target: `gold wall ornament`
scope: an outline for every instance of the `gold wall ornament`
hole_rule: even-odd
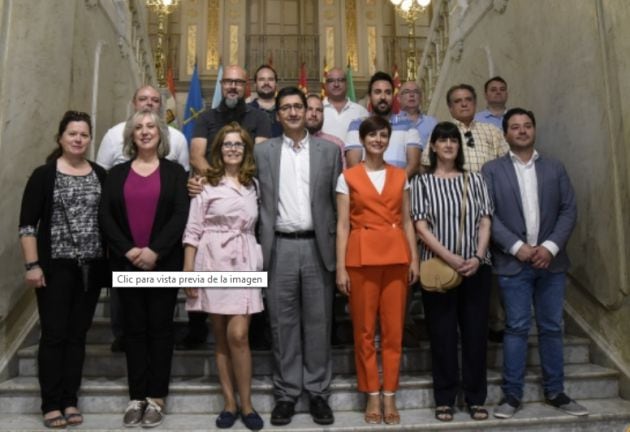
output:
[[[357,24],[357,9],[356,0],[346,0],[345,4],[346,8],[345,12],[346,30],[347,61],[351,66],[353,70],[358,70],[358,61]]]
[[[375,26],[368,26],[368,60],[369,58],[368,71],[370,76],[376,72],[377,45],[377,31]]]
[[[192,75],[194,68],[196,60],[197,32],[197,26],[194,24],[189,24],[187,30],[186,56],[186,69],[188,75]]]
[[[239,25],[229,25],[229,65],[239,64],[238,58],[239,40]]]
[[[166,44],[168,32],[167,27],[167,16],[174,11],[180,0],[145,0],[145,3],[150,10],[156,14],[158,20],[157,23],[157,36],[154,59],[158,84],[161,88],[166,86],[166,57],[165,52],[167,51]]]
[[[336,64],[335,59],[335,31],[333,26],[326,26],[325,29],[325,58],[332,63],[329,63],[333,66]]]
[[[219,65],[219,36],[220,28],[219,15],[220,7],[219,0],[208,0],[207,17],[207,36],[206,43],[207,47],[206,56],[206,70],[217,70]]]

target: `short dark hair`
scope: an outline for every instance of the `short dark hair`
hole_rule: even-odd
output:
[[[380,71],[378,71],[374,73],[370,79],[368,86],[368,94],[371,94],[372,87],[375,82],[378,81],[386,81],[390,83],[393,89],[394,86],[392,77],[388,74],[384,72]]]
[[[486,81],[484,85],[484,92],[487,92],[488,87],[491,82],[495,81],[503,83],[507,88],[507,83],[502,77],[498,76],[494,76]]]
[[[284,87],[278,91],[275,102],[277,110],[281,105],[280,103],[282,99],[289,96],[296,95],[300,97],[302,102],[305,108],[307,106],[307,102],[306,97],[303,91],[298,88],[294,86],[288,86]]]
[[[278,81],[278,78],[276,70],[270,65],[266,64],[263,64],[257,68],[254,74],[254,81],[256,81],[258,72],[264,69],[268,69],[272,71],[274,76],[275,81]]]
[[[461,90],[466,90],[470,92],[473,96],[474,101],[476,102],[477,98],[476,92],[473,86],[472,86],[468,84],[463,83],[452,86],[448,89],[446,97],[447,101],[447,106],[449,106],[450,108],[451,102],[451,95],[454,91]]]
[[[390,122],[386,119],[378,115],[374,115],[367,118],[361,122],[359,129],[359,136],[362,142],[369,133],[383,129],[387,129],[388,133],[388,137],[391,137],[392,130]]]
[[[438,139],[447,139],[449,138],[454,139],[459,143],[458,152],[455,161],[455,167],[458,171],[463,172],[464,158],[461,132],[457,126],[453,123],[448,121],[437,123],[431,134],[430,141],[431,144],[435,144]],[[437,166],[437,157],[435,152],[430,148],[429,155],[429,162],[430,160],[429,172],[434,172]]]
[[[525,115],[529,117],[534,127],[536,126],[536,122],[535,117],[533,112],[519,107],[509,109],[503,116],[502,124],[503,132],[507,134],[509,119],[516,115]]]

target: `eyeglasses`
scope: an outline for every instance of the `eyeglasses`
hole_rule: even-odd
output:
[[[420,95],[420,91],[416,89],[417,90],[411,90],[405,89],[400,92],[401,95],[406,95],[413,94]]]
[[[287,112],[292,109],[296,111],[300,111],[304,109],[304,105],[300,103],[295,103],[293,104],[287,104],[283,105],[278,108],[278,111],[283,112]]]
[[[228,87],[233,86],[235,86],[240,87],[245,86],[246,82],[245,80],[239,79],[221,79],[221,84]]]
[[[222,148],[226,149],[227,150],[241,150],[245,147],[244,143],[240,142],[234,142],[226,141],[222,143]]]
[[[338,83],[338,84],[347,82],[346,81],[346,78],[327,78],[325,81],[327,84]]]
[[[466,145],[469,147],[473,148],[475,147],[475,143],[474,138],[471,131],[466,131],[468,132],[465,132],[464,136],[466,139]]]

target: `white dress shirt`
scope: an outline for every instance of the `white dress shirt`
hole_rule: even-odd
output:
[[[282,136],[282,143],[280,167],[278,213],[275,227],[276,231],[288,233],[300,231],[313,231],[313,223],[311,211],[310,188],[310,171],[309,136],[308,131],[304,138],[296,143],[285,135]]]
[[[538,240],[540,224],[540,209],[538,199],[538,185],[535,165],[535,161],[540,157],[538,153],[535,149],[529,161],[524,162],[510,150],[510,156],[514,166],[516,175],[518,181],[527,234],[526,240],[529,245],[534,246],[538,245]],[[553,241],[546,241],[541,244],[554,256],[558,253],[559,248]],[[510,251],[514,256],[525,242],[519,240],[511,247]]]

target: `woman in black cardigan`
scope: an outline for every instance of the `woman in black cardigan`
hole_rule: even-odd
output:
[[[109,172],[104,189],[100,212],[101,225],[108,243],[112,271],[181,271],[183,262],[182,236],[187,219],[189,204],[186,187],[187,175],[181,166],[163,158],[169,153],[168,128],[158,115],[149,111],[134,113],[125,125],[123,150],[131,161],[113,167]],[[162,424],[164,400],[168,393],[173,345],[173,314],[177,296],[177,288],[124,288],[119,290],[122,309],[125,315],[125,342],[130,400],[122,422],[127,427],[139,426],[152,427]]]
[[[25,264],[25,281],[28,286],[35,288],[40,318],[41,334],[38,352],[38,375],[41,391],[44,426],[51,428],[61,428],[82,423],[83,418],[78,408],[77,392],[80,386],[85,350],[85,336],[91,324],[100,289],[106,283],[107,269],[98,222],[98,208],[105,171],[85,158],[92,136],[90,116],[83,112],[67,111],[61,120],[56,138],[58,146],[47,159],[47,163],[35,169],[28,181],[23,196],[20,216],[19,233]]]

